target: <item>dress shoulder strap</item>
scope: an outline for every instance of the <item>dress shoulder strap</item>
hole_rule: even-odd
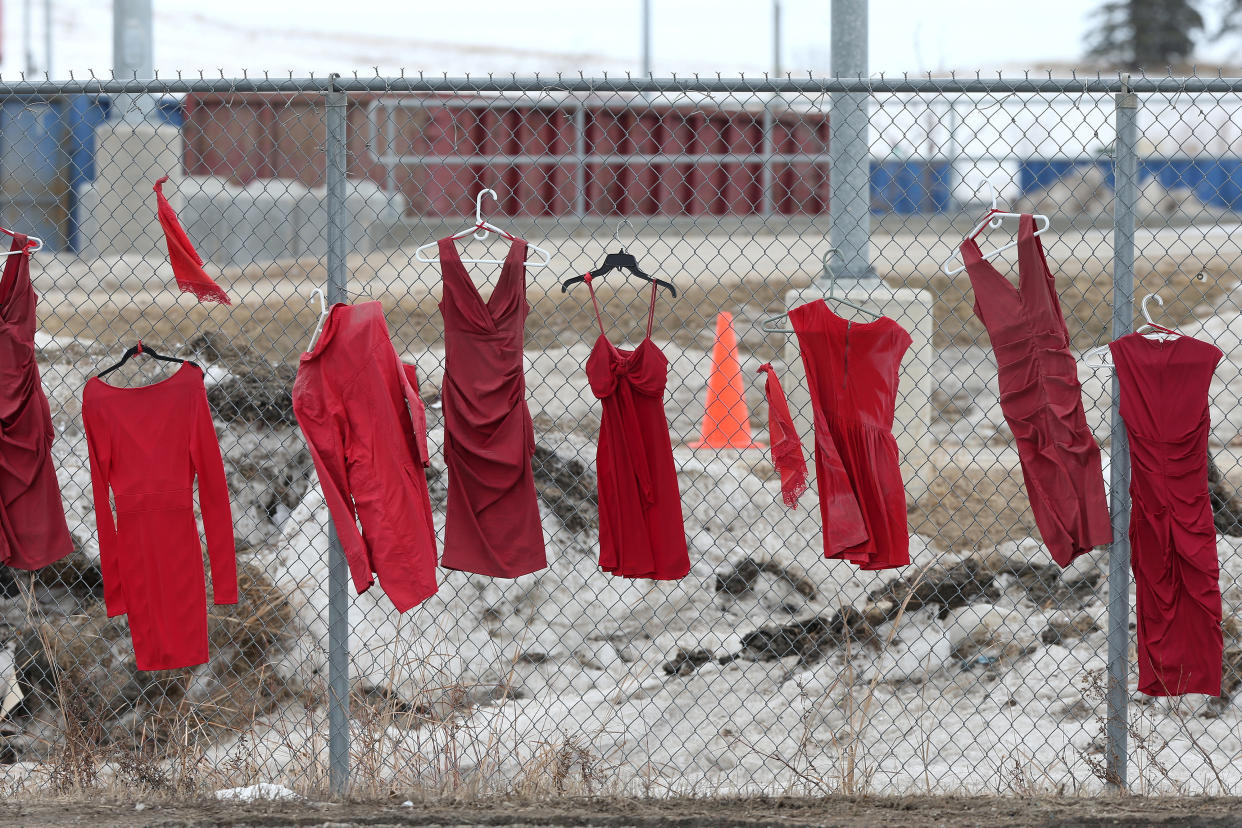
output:
[[[646,332],[647,338],[650,338],[653,330],[654,315],[656,302],[657,286],[656,282],[652,281],[649,313]]]

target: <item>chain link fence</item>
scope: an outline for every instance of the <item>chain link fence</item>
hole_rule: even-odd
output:
[[[0,84],[0,221],[47,244],[31,261],[39,303],[35,352],[55,424],[54,456],[76,551],[36,573],[0,568],[0,786],[23,797],[95,789],[198,792],[269,781],[298,791],[398,795],[1092,792],[1112,783],[1140,793],[1239,793],[1242,662],[1242,296],[1236,276],[1242,185],[1241,84],[1217,79],[803,81],[335,78]],[[1224,349],[1212,388],[1212,487],[1224,601],[1225,681],[1221,698],[1150,699],[1136,692],[1125,535],[1062,571],[1040,542],[998,397],[995,362],[965,275],[945,276],[940,266],[989,205],[988,183],[1012,209],[1049,215],[1045,245],[1076,354],[1130,329],[1132,297],[1160,293],[1159,320]],[[355,596],[331,541],[327,509],[290,401],[296,366],[320,315],[314,288],[349,302],[381,301],[397,352],[418,367],[432,459],[426,474],[441,542],[446,492],[439,388],[444,367],[439,268],[416,261],[414,248],[469,226],[480,188],[499,194],[484,217],[553,253],[551,267],[527,271],[526,390],[535,425],[534,471],[550,565],[513,581],[439,569],[439,594],[400,616],[377,587]],[[766,407],[758,365],[774,362],[809,452],[812,417],[794,337],[763,331],[762,319],[828,292],[832,92],[863,96],[870,144],[870,258],[877,279],[834,283],[835,294],[883,308],[911,331],[896,421],[908,505],[912,564],[871,574],[823,557],[815,488],[788,510],[766,449],[697,449],[721,312],[732,317],[752,438],[766,444]],[[231,493],[241,602],[208,608],[211,663],[181,671],[138,672],[124,618],[105,617],[81,401],[84,382],[137,340],[202,365]],[[666,403],[693,569],[677,583],[617,579],[599,571],[595,463],[600,412],[583,367],[598,330],[585,286],[559,287],[622,246],[679,291],[657,297],[653,338],[670,360]],[[233,305],[200,305],[175,290],[149,186],[161,175],[182,223]],[[1112,439],[1112,378],[1080,365],[1087,419],[1103,448],[1117,522],[1124,528],[1125,441]],[[646,283],[611,276],[598,284],[605,328],[614,343],[638,343],[647,317]],[[166,365],[135,358],[109,381],[137,386],[169,375]],[[476,264],[470,275],[486,297],[500,269]],[[1137,141],[1118,141],[1117,125],[1136,113]],[[468,250],[492,256],[506,243],[491,236]]]

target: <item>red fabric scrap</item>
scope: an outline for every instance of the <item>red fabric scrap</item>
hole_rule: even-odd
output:
[[[773,464],[780,475],[783,502],[791,509],[796,509],[798,499],[807,489],[808,468],[801,443],[792,420],[786,397],[771,363],[764,363],[757,371],[766,374],[765,393],[768,401],[770,446]]]
[[[182,292],[191,293],[201,302],[217,302],[231,306],[230,298],[203,269],[204,262],[198,255],[180,223],[175,212],[162,192],[162,186],[169,178],[165,175],[154,184],[153,189],[157,197],[157,216],[166,238],[170,260],[178,286]]]

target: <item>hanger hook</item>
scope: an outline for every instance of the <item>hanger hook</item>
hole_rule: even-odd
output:
[[[1148,303],[1154,299],[1162,308],[1164,305],[1164,300],[1158,293],[1149,293],[1143,299],[1141,305],[1142,314],[1146,320],[1148,324],[1156,325],[1152,318],[1151,314],[1148,308]]]
[[[831,247],[825,253],[822,259],[823,271],[823,276],[828,279],[829,285],[828,296],[833,296],[836,276],[829,261],[830,257],[837,255],[839,251],[836,247]]]
[[[621,228],[628,225],[633,232],[633,226],[627,218],[622,218],[614,231],[614,241],[620,248],[621,252],[626,252],[626,249],[622,243],[620,237]]]
[[[999,212],[997,188],[990,177],[983,182],[990,198],[990,212],[994,213]],[[998,216],[989,220],[988,225],[993,229],[1000,228],[1002,221]]]
[[[314,298],[318,296],[320,309],[322,313],[326,314],[327,310],[326,303],[326,297],[322,288],[317,287],[312,290],[311,296],[308,299],[308,303],[313,302]]]
[[[476,240],[485,240],[489,231],[482,226],[485,224],[482,213],[482,203],[485,196],[490,194],[493,199],[498,203],[499,201],[496,191],[490,188],[484,188],[476,196],[476,207],[475,222],[477,230],[473,235]]]

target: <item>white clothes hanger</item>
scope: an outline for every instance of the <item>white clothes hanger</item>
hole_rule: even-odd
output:
[[[1163,308],[1164,300],[1159,294],[1149,293],[1144,296],[1141,305],[1141,311],[1146,323],[1139,328],[1135,333],[1142,335],[1149,339],[1163,341],[1184,336],[1181,332],[1155,323],[1148,307],[1149,302],[1154,301]],[[1081,359],[1084,365],[1094,368],[1113,367],[1112,354],[1108,344],[1094,347],[1083,353]],[[1206,281],[1206,276],[1200,272],[1197,278],[1201,281]]]
[[[988,179],[985,183],[991,196],[991,206],[980,222],[975,225],[965,239],[975,239],[986,227],[999,228],[1004,218],[1021,218],[1021,213],[999,210],[995,186]],[[950,268],[956,257],[960,256],[960,243],[942,263],[942,271],[945,275],[952,276],[962,272],[967,268],[964,262],[957,266]],[[1046,215],[1034,214],[1033,218],[1036,224],[1035,236],[1041,235],[1049,229],[1050,221]],[[982,253],[983,259],[987,260],[1000,253],[1017,246],[1018,242],[1016,239],[993,250]]]
[[[829,263],[829,257],[838,254],[837,248],[830,248],[823,257],[823,274],[829,281],[827,296],[821,297],[826,301],[830,301],[862,313],[876,320],[882,318],[882,314],[834,295],[836,277]],[[772,316],[760,319],[759,323],[763,332],[772,333],[796,333],[793,329],[781,323],[788,321],[788,311]]]
[[[316,326],[305,350],[309,354],[313,349],[315,344],[322,330],[329,313],[329,309],[326,302],[326,297],[322,288],[315,288],[312,292],[310,300],[313,300],[316,295],[318,295],[321,312]]]
[[[493,199],[498,201],[497,193],[490,188],[481,190],[476,197],[475,225],[447,237],[455,241],[469,235],[478,240],[485,240],[489,232],[494,233],[513,242],[517,237],[485,220],[482,215],[482,201],[485,195],[490,195]],[[542,256],[542,261],[528,261],[527,268],[547,267],[551,262],[550,253],[542,248],[528,242],[527,246],[528,252],[533,252]],[[438,263],[440,260],[438,256],[427,258],[423,252],[438,248],[438,239],[418,247],[415,251],[415,260],[424,263]],[[504,259],[484,258],[461,258],[462,264],[504,264]]]
[[[13,251],[6,251],[0,253],[0,257],[4,257],[25,252],[33,253],[38,252],[43,249],[44,243],[41,238],[33,236],[27,236],[28,243],[26,248]],[[15,234],[1,228],[0,231],[4,232],[11,236]],[[34,242],[33,246],[30,242]]]

